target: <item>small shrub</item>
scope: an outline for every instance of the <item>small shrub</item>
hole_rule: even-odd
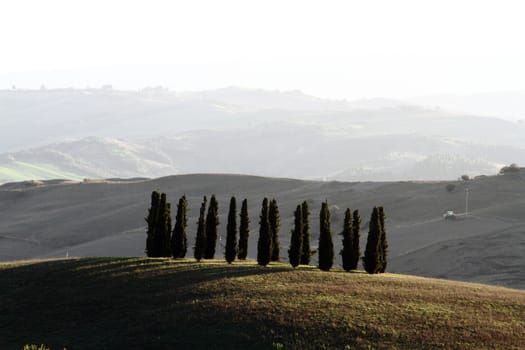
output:
[[[451,193],[455,190],[456,186],[457,185],[451,184],[447,184],[446,187],[447,192]]]
[[[520,169],[518,165],[514,163],[508,166],[504,166],[504,167],[500,169],[500,174],[504,174],[513,173],[519,172]]]

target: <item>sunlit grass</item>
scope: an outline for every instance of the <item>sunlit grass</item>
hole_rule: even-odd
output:
[[[59,179],[82,180],[83,177],[77,174],[69,172],[66,172],[50,164],[29,163],[25,162],[13,161],[7,166],[0,166],[0,182],[22,181],[29,179],[39,179],[43,180],[48,179]]]

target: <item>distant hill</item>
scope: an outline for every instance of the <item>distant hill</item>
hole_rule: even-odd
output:
[[[481,178],[466,182],[365,182],[305,181],[290,179],[235,175],[179,175],[150,180],[138,179],[127,181],[115,179],[110,181],[52,182],[28,182],[9,184],[0,187],[0,261],[41,257],[88,256],[143,256],[145,244],[145,217],[149,203],[151,191],[156,189],[166,192],[173,207],[181,194],[186,194],[189,202],[189,245],[193,245],[199,206],[203,195],[216,194],[219,200],[220,232],[224,239],[228,203],[231,195],[236,195],[238,200],[248,198],[251,227],[248,256],[255,258],[258,233],[258,218],[262,197],[277,198],[282,218],[281,239],[283,260],[287,261],[286,257],[295,206],[304,200],[308,201],[312,214],[312,247],[317,245],[319,205],[326,198],[331,206],[332,226],[336,253],[340,251],[343,214],[347,207],[360,210],[363,224],[361,230],[363,248],[366,240],[369,216],[373,205],[384,205],[386,210],[390,257],[388,271],[472,281],[525,289],[525,271],[519,267],[525,265],[525,257],[522,253],[525,224],[525,173],[521,173]],[[469,216],[466,220],[443,220],[442,214],[449,210],[462,213],[465,207],[465,190],[468,186],[470,191]],[[219,241],[217,251],[220,257],[223,247]],[[339,255],[336,255],[336,265],[341,264]],[[455,185],[451,191],[447,190],[447,185]]]
[[[411,135],[369,136],[352,138],[330,135],[309,126],[282,124],[266,125],[254,129],[250,128],[231,130],[207,130],[182,133],[169,137],[160,137],[132,142],[125,140],[110,138],[91,137],[75,141],[59,143],[12,153],[0,154],[0,183],[36,179],[68,178],[72,179],[120,177],[157,177],[181,173],[243,173],[277,177],[289,177],[307,179],[368,180],[398,180],[407,178],[435,180],[446,178],[456,178],[463,174],[494,174],[502,167],[489,157],[446,156],[438,152],[459,152],[475,154],[467,145],[458,143],[450,144],[434,138]],[[515,150],[508,158],[514,160],[521,151]],[[392,145],[387,153],[384,148],[385,143]]]
[[[426,106],[438,106],[443,109],[455,111],[475,115],[495,117],[511,120],[521,120],[522,123],[525,119],[525,91],[503,91],[501,92],[493,92],[479,93],[467,95],[454,95],[450,94],[423,96],[408,99],[406,103],[409,103]]]
[[[89,137],[76,141],[64,142],[7,154],[0,155],[0,183],[19,181],[30,179],[46,179],[64,178],[73,179],[96,178],[153,176],[160,176],[179,173],[171,158],[160,150],[141,144],[133,143],[113,138]]]
[[[14,264],[0,264],[0,348],[17,349],[25,343],[46,343],[54,348],[93,349],[111,348],[126,349],[322,349],[451,349],[523,349],[525,345],[525,292],[502,288],[393,274],[369,275],[363,273],[323,272],[315,268],[301,267],[294,269],[282,263],[273,263],[264,269],[251,261],[229,265],[222,261],[205,261],[129,258],[89,258],[22,262]]]
[[[209,101],[228,106],[231,108],[257,111],[258,110],[280,110],[299,111],[318,112],[350,110],[352,106],[347,100],[332,100],[319,98],[305,94],[298,90],[288,91],[256,89],[241,88],[234,86],[224,88],[204,91],[186,92],[176,93],[176,96],[184,100],[201,101]]]
[[[496,118],[481,117],[384,99],[372,99],[349,102],[316,98],[297,91],[271,91],[232,87],[202,92],[172,92],[161,88],[136,91],[119,91],[108,89],[8,90],[0,91],[0,131],[0,182],[59,178],[154,177],[183,173],[239,173],[307,179],[327,179],[347,181],[450,180],[463,175],[495,174],[502,166],[512,163],[525,164],[525,125]]]

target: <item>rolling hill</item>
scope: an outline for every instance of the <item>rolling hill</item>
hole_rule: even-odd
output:
[[[202,173],[239,173],[265,176],[354,181],[444,180],[455,179],[462,175],[496,174],[502,166],[512,163],[525,163],[525,126],[521,123],[446,111],[438,108],[425,108],[399,101],[376,99],[349,102],[316,98],[297,91],[270,91],[230,87],[211,91],[193,92],[172,92],[160,88],[135,91],[119,91],[108,89],[5,90],[0,93],[0,182],[61,178],[158,177],[173,174]]]
[[[133,258],[88,258],[21,262],[0,265],[0,348],[16,349],[27,343],[44,343],[56,349],[66,346],[72,349],[124,348],[129,349],[321,349],[522,349],[525,345],[525,292],[497,287],[392,274],[368,275],[363,273],[323,272],[314,268],[302,267],[297,269],[275,262],[264,268],[251,261],[229,265],[222,261],[208,261],[201,263],[185,260]]]
[[[81,180],[85,178],[139,177],[164,176],[171,174],[177,174],[179,171],[171,158],[156,148],[112,138],[96,137],[89,137],[77,141],[63,142],[12,153],[0,155],[0,183],[29,180],[44,180],[62,178]]]
[[[201,174],[172,176],[151,180],[141,179],[101,181],[61,181],[13,183],[0,186],[0,261],[45,257],[86,256],[143,256],[145,241],[145,218],[151,191],[157,189],[166,192],[173,206],[182,194],[186,194],[189,202],[189,245],[193,244],[199,205],[203,195],[217,194],[220,218],[219,233],[224,236],[228,201],[231,195],[248,199],[251,224],[249,256],[255,258],[260,204],[264,196],[277,198],[281,214],[281,241],[283,260],[285,261],[292,221],[293,208],[299,203],[307,199],[311,209],[312,245],[317,245],[318,215],[321,201],[327,199],[331,207],[333,235],[337,253],[341,244],[339,236],[345,208],[359,209],[362,217],[361,243],[364,248],[371,208],[376,205],[385,205],[389,244],[389,271],[486,283],[525,289],[524,257],[522,253],[525,245],[525,185],[525,172],[480,178],[466,182],[324,182],[236,175],[215,175]],[[455,221],[443,220],[441,216],[447,210],[464,211],[466,187],[470,189],[470,209],[468,219]],[[451,183],[456,187],[450,193],[445,187]],[[223,249],[220,241],[218,251],[219,257]],[[340,264],[340,257],[336,256],[336,265]]]

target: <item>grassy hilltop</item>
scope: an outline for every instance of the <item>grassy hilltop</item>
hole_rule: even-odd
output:
[[[369,275],[363,273],[323,272],[313,267],[304,267],[294,270],[284,264],[273,264],[263,269],[251,261],[230,265],[218,260],[197,263],[192,260],[181,260],[137,258],[85,258],[77,259],[34,261],[0,264],[0,349],[17,349],[26,343],[46,343],[56,349],[65,344],[75,349],[279,349],[322,349],[344,349],[348,344],[350,349],[449,349],[521,349],[525,347],[525,291],[393,274]]]

